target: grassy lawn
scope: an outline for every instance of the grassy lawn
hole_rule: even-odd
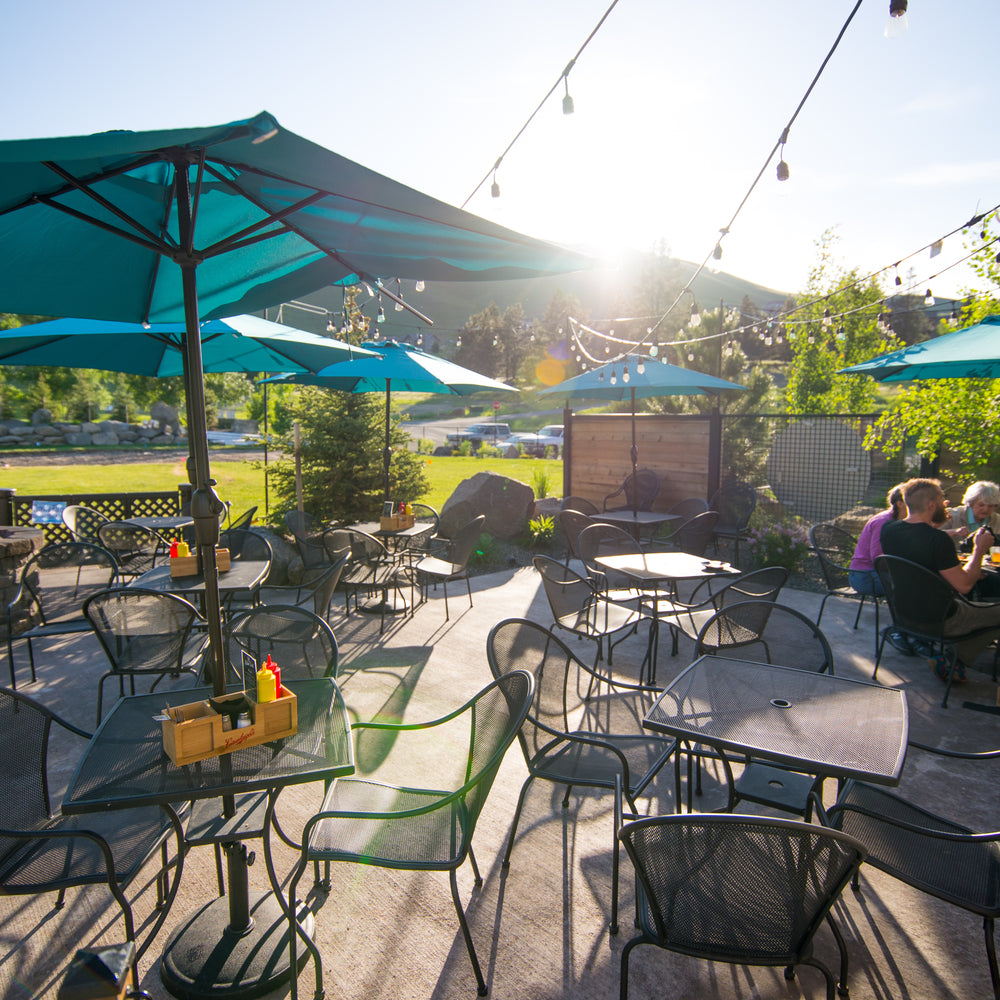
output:
[[[0,475],[0,485],[15,488],[19,495],[95,493],[172,490],[187,479],[184,461],[180,459],[173,463],[99,464],[84,459],[77,464],[62,466],[23,466],[4,469]],[[547,495],[560,496],[562,492],[562,462],[558,460],[520,459],[477,459],[470,457],[427,457],[427,474],[431,484],[429,492],[420,499],[439,510],[460,482],[482,471],[494,471],[534,487],[534,474],[544,471],[548,478]],[[227,460],[212,458],[211,469],[219,496],[230,504],[237,515],[255,504],[263,513],[264,505],[263,470],[244,460]]]

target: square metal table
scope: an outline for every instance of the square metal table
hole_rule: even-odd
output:
[[[908,734],[908,714],[905,692],[876,684],[765,663],[705,655],[696,660],[663,691],[644,718],[642,726],[687,742],[708,745],[722,754],[731,753],[779,763],[803,772],[840,779],[855,778],[883,785],[898,785],[905,758]]]
[[[628,530],[637,541],[640,537],[643,529],[654,530],[662,525],[682,519],[678,515],[647,511],[620,510],[588,515],[594,522],[611,524]]]
[[[213,690],[199,688],[121,698],[96,731],[75,772],[61,810],[68,815],[156,804],[171,810],[190,801],[222,797],[227,815],[233,812],[233,797],[252,791],[267,791],[269,797],[268,822],[276,794],[287,785],[331,779],[354,772],[349,720],[339,689],[331,677],[296,681],[292,688],[297,699],[298,732],[290,736],[183,766],[173,765],[163,748],[161,723],[154,719],[166,704],[176,705],[207,699]],[[289,976],[288,920],[283,905],[273,893],[249,894],[246,846],[235,839],[223,844],[228,859],[228,895],[215,899],[178,925],[164,947],[159,974],[172,995],[183,998],[256,996],[279,987]]]
[[[130,582],[131,586],[177,594],[190,600],[194,599],[204,614],[205,579],[202,574],[172,578],[169,565],[163,564],[152,569]],[[220,597],[242,591],[248,591],[252,594],[258,589],[267,575],[270,565],[269,561],[233,559],[229,570],[218,572],[218,585]]]
[[[678,551],[640,552],[596,557],[595,561],[600,565],[629,577],[641,585],[653,585],[665,583],[727,575],[740,576],[740,570],[725,562]]]

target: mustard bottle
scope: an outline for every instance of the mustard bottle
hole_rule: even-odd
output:
[[[258,670],[256,675],[257,683],[257,702],[260,704],[276,701],[276,688],[275,677],[272,671],[265,666],[267,665],[262,665]]]

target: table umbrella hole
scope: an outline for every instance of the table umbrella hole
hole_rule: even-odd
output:
[[[776,699],[771,699],[770,703],[775,707],[785,709],[791,708],[792,703],[786,699],[778,698],[774,698]]]

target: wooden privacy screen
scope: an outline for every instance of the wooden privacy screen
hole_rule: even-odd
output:
[[[709,416],[680,416],[657,414],[637,414],[635,419],[639,469],[650,469],[660,477],[661,487],[652,509],[662,512],[679,500],[690,497],[709,498],[718,486],[718,429],[712,434],[713,419]],[[630,414],[573,414],[565,416],[564,475],[564,496],[581,496],[601,507],[604,498],[618,489],[631,471],[632,418]]]

